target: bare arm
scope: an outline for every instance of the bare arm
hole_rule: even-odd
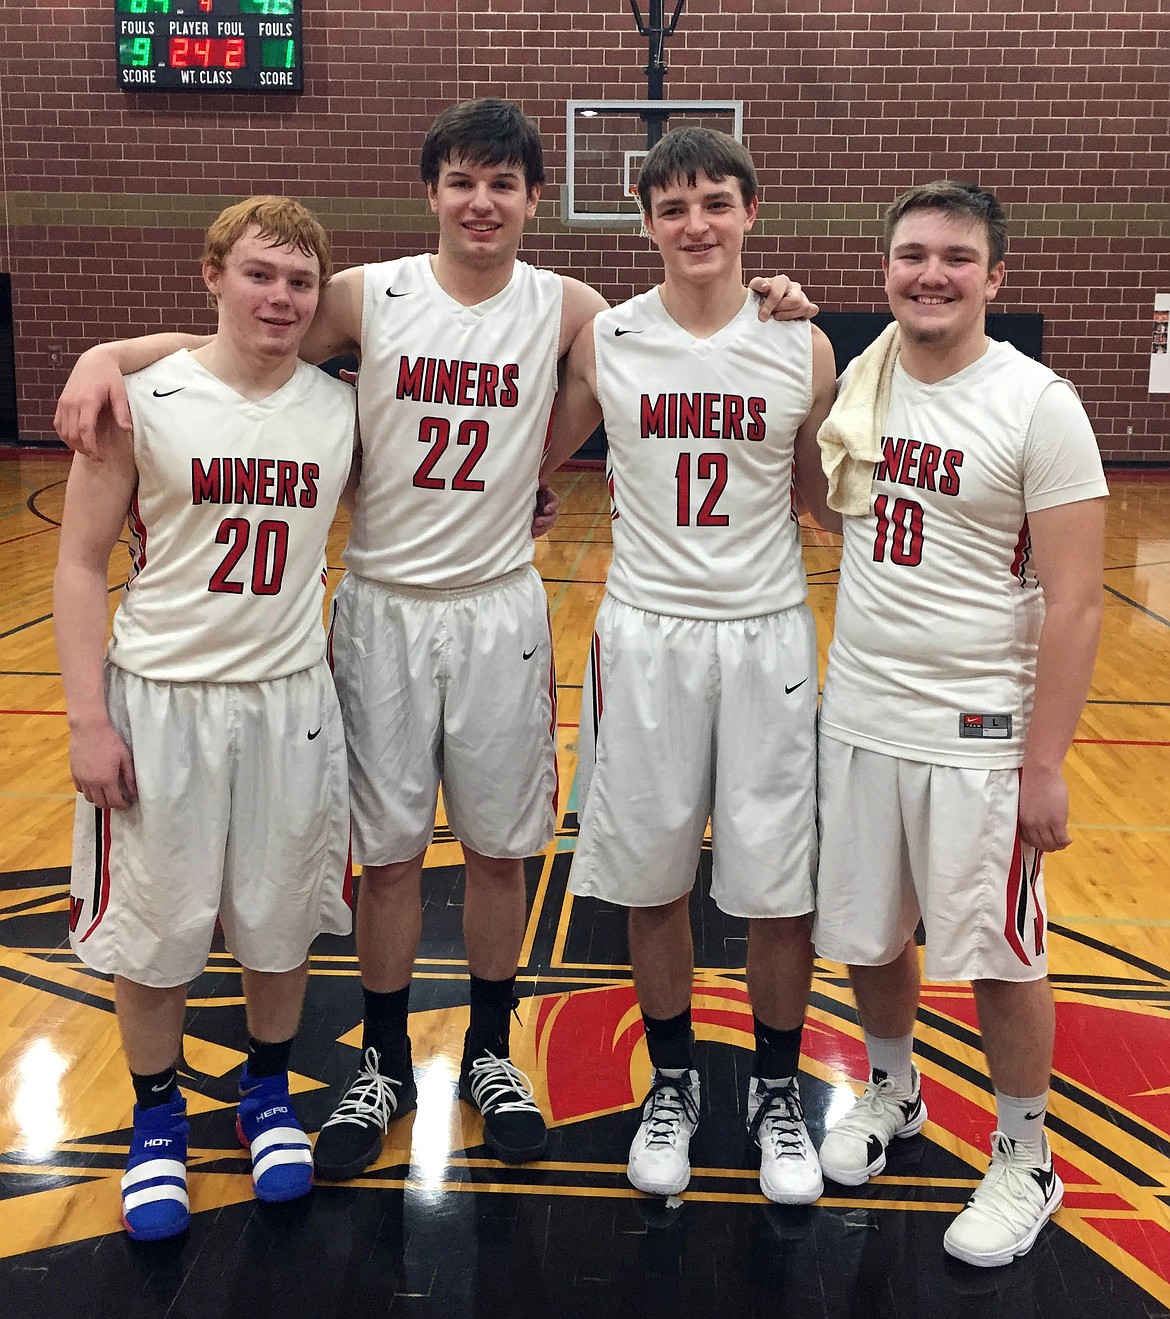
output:
[[[813,325],[813,354],[812,407],[795,438],[795,480],[798,494],[806,509],[811,512],[819,525],[825,529],[840,534],[842,527],[840,515],[828,508],[827,501],[827,480],[822,466],[817,434],[834,401],[836,390],[836,367],[832,345],[824,333]]]
[[[1034,708],[1025,746],[1020,791],[1019,830],[1022,841],[1047,853],[1069,846],[1067,789],[1061,768],[1072,739],[1090,686],[1099,637],[1103,608],[1102,578],[1105,500],[1091,499],[1031,513],[1028,522],[1035,567],[1045,593],[1046,613],[1038,648]]]
[[[558,351],[558,358],[563,359],[577,339],[583,327],[600,312],[608,309],[608,304],[602,295],[590,286],[579,280],[566,276],[561,276],[563,292],[562,313]]]
[[[314,319],[299,348],[299,355],[303,360],[317,364],[346,353],[355,352],[360,348],[365,274],[362,265],[341,271],[334,275],[321,293]]]
[[[137,481],[131,438],[127,432],[101,436],[107,460],[100,464],[80,455],[74,458],[67,486],[54,588],[54,624],[71,737],[70,766],[76,788],[90,801],[102,808],[125,809],[134,803],[136,788],[131,753],[110,722],[105,698],[103,668],[108,616],[108,567],[110,554],[119,537]]]
[[[596,357],[592,317],[581,326],[563,367],[553,415],[549,446],[542,464],[540,480],[544,481],[578,449],[596,427],[601,418],[601,410],[596,395]]]

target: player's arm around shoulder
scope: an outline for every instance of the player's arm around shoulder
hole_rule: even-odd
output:
[[[834,401],[836,392],[836,368],[834,351],[828,337],[817,326],[812,326],[812,405],[795,438],[795,483],[802,503],[823,529],[840,534],[842,527],[841,516],[827,506],[827,480],[822,465],[817,434]]]
[[[540,478],[542,483],[581,446],[601,420],[601,411],[597,396],[596,352],[594,337],[594,316],[590,317],[579,326],[575,340],[559,369],[560,381],[555,401],[549,443],[541,467]]]
[[[572,348],[584,326],[600,312],[608,309],[608,304],[604,297],[591,286],[572,277],[562,275],[562,311],[557,359],[563,358]]]
[[[105,699],[103,663],[108,617],[108,566],[111,553],[120,536],[138,480],[131,433],[109,427],[99,436],[105,458],[99,463],[80,454],[74,457],[67,485],[54,584],[54,625],[71,738],[69,763],[76,788],[90,801],[102,808],[126,809],[134,802],[136,791],[131,753],[110,722]]]
[[[1019,830],[1022,841],[1047,853],[1069,846],[1067,788],[1062,771],[1063,761],[1074,736],[1092,678],[1103,613],[1103,563],[1105,498],[1092,498],[1029,513],[1028,524],[1034,567],[1045,596],[1045,617],[1038,645],[1034,707],[1025,746],[1020,788]]]
[[[213,337],[181,332],[170,332],[93,345],[79,356],[59,397],[54,417],[54,427],[59,437],[74,451],[96,460],[104,456],[99,434],[104,412],[118,430],[130,431],[132,420],[123,377],[137,372],[181,349],[193,351],[210,342]]]
[[[357,351],[360,347],[363,315],[365,280],[365,266],[356,266],[337,272],[321,292],[314,318],[300,345],[298,352],[301,359],[317,365],[334,357]]]

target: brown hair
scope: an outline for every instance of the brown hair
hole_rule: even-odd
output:
[[[688,185],[694,187],[699,171],[718,183],[730,176],[738,180],[745,208],[758,194],[758,181],[753,161],[747,149],[731,135],[707,128],[686,126],[669,131],[649,150],[642,163],[637,184],[642,210],[651,215],[651,188],[663,189],[676,180],[685,179]]]
[[[545,181],[542,143],[537,125],[515,104],[498,98],[488,97],[459,102],[443,110],[434,121],[425,138],[420,152],[419,169],[422,180],[432,187],[437,186],[442,164],[461,158],[472,165],[493,166],[502,164],[519,166],[524,172],[527,193]]]
[[[886,212],[883,245],[884,256],[889,259],[893,232],[899,222],[908,212],[919,209],[936,209],[947,214],[979,220],[984,226],[989,246],[989,269],[1003,260],[1007,247],[1007,224],[1004,209],[994,194],[974,184],[967,184],[948,179],[940,179],[910,190],[895,199]]]

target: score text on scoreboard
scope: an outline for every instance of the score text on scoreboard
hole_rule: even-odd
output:
[[[303,89],[301,0],[115,0],[118,87],[126,91],[300,93]]]

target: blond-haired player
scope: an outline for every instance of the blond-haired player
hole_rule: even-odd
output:
[[[217,308],[217,333],[199,349],[171,354],[126,380],[132,429],[110,433],[101,462],[75,456],[67,487],[54,596],[56,631],[71,736],[70,765],[78,792],[70,916],[71,945],[89,966],[114,976],[116,1011],[136,1096],[130,1156],[122,1184],[124,1225],[132,1237],[155,1241],[187,1227],[186,1104],[177,1082],[187,985],[205,966],[217,919],[242,970],[249,1036],[236,1129],[251,1151],[256,1195],[269,1202],[303,1196],[313,1183],[310,1146],[289,1101],[287,1068],[306,984],[309,945],[318,932],[348,933],[348,810],[344,734],[321,626],[326,538],[355,453],[353,392],[297,357],[331,272],[329,242],[319,223],[298,202],[258,196],[224,210],[207,233],[201,272]],[[131,568],[105,647],[109,555],[128,524]]]

